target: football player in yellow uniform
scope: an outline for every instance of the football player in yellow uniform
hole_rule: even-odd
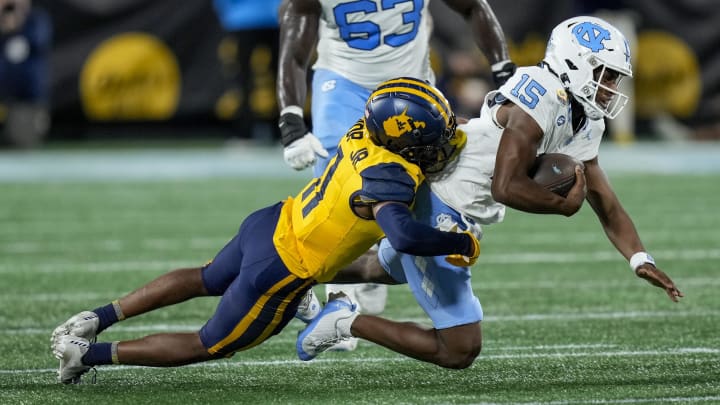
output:
[[[177,366],[229,356],[238,351],[248,349],[279,333],[293,317],[304,294],[316,283],[327,281],[385,236],[398,251],[423,256],[446,256],[449,262],[473,262],[479,254],[479,243],[472,234],[440,231],[414,220],[410,210],[417,189],[426,174],[440,172],[459,152],[467,141],[463,132],[456,132],[455,117],[446,99],[437,89],[423,81],[409,78],[399,78],[384,82],[372,93],[366,105],[365,114],[339,143],[337,154],[320,177],[315,178],[294,197],[254,212],[244,220],[236,236],[206,266],[172,271],[112,303],[91,311],[83,311],[56,328],[51,337],[53,352],[60,361],[59,380],[64,383],[74,383],[92,366],[107,364],[158,366]],[[98,334],[118,321],[196,296],[222,296],[214,314],[199,331],[187,333],[163,333],[128,341],[93,343]]]

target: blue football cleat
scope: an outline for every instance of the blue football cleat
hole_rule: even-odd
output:
[[[346,296],[329,301],[318,315],[298,336],[296,344],[296,348],[299,358],[304,361],[308,361],[313,359],[320,353],[328,349],[341,341],[351,338],[350,327],[355,318],[359,315],[356,305]]]

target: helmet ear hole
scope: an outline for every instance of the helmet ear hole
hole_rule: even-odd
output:
[[[578,70],[578,68],[571,60],[567,59],[565,59],[565,62],[567,66],[570,70]]]

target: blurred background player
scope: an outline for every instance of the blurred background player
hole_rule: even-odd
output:
[[[214,7],[222,27],[229,35],[225,37],[219,47],[219,55],[224,74],[231,83],[231,89],[225,94],[237,102],[237,118],[233,123],[241,137],[249,137],[257,142],[266,144],[275,142],[279,137],[279,131],[277,127],[278,111],[276,98],[274,94],[276,85],[275,81],[278,52],[279,31],[278,22],[278,10],[281,0],[213,0]]]
[[[246,218],[235,237],[206,266],[170,272],[120,299],[91,311],[83,311],[56,328],[51,336],[51,347],[60,364],[58,376],[61,383],[75,383],[94,365],[118,364],[172,367],[222,358],[253,347],[279,333],[294,316],[301,299],[312,285],[328,280],[386,235],[398,250],[419,255],[444,255],[449,262],[475,260],[480,253],[478,242],[471,233],[443,232],[416,222],[410,210],[417,188],[427,174],[440,172],[459,153],[466,141],[464,134],[456,132],[455,116],[441,92],[417,79],[401,78],[382,83],[367,102],[367,113],[348,132],[339,145],[337,155],[320,178],[314,179],[296,196],[255,212]],[[118,321],[195,297],[209,295],[222,296],[215,313],[199,331],[187,333],[164,333],[122,342],[91,343],[100,332]]]
[[[429,47],[432,25],[428,8],[429,1],[411,0],[390,2],[360,1],[345,2],[334,0],[285,0],[281,8],[280,21],[280,53],[277,89],[280,112],[280,128],[285,160],[293,169],[301,170],[313,165],[314,176],[318,176],[335,154],[338,140],[363,112],[365,100],[378,83],[399,74],[417,77],[434,84],[435,77],[430,65]],[[510,61],[503,32],[491,8],[485,0],[444,0],[450,7],[462,15],[473,30],[475,43],[485,54],[491,65],[495,83],[500,86],[514,71],[515,65]],[[326,294],[340,289],[356,300],[364,313],[376,314],[384,310],[387,294],[386,287],[377,285],[339,286],[327,285]],[[302,114],[306,103],[308,67],[315,50],[317,55],[312,78],[312,133],[307,127]],[[335,346],[335,350],[353,350],[358,342],[354,338]]]
[[[414,211],[417,220],[441,230],[460,229],[482,236],[480,225],[499,222],[504,218],[505,206],[532,213],[574,215],[586,199],[594,211],[607,237],[629,264],[635,275],[664,290],[672,301],[677,302],[683,295],[668,276],[655,265],[655,261],[646,251],[632,220],[619,201],[598,161],[598,153],[605,126],[603,118],[613,119],[621,112],[628,97],[617,90],[621,79],[632,76],[629,44],[621,32],[604,20],[582,16],[563,21],[552,31],[543,63],[539,66],[522,67],[498,90],[488,94],[479,118],[473,119],[457,129],[467,133],[468,142],[451,171],[436,179],[428,177],[430,186],[418,189]],[[450,368],[464,368],[470,366],[481,350],[483,310],[470,284],[470,262],[460,266],[435,257],[418,257],[398,252],[384,239],[377,254],[354,263],[362,272],[390,276],[394,283],[408,283],[415,298],[432,320],[434,328],[428,329],[406,322],[396,322],[374,316],[359,315],[346,296],[329,301],[325,308],[297,338],[297,353],[302,360],[310,360],[326,349],[328,342],[355,337],[363,338],[413,358]],[[537,155],[552,152],[568,154],[584,162],[585,169],[576,166],[576,183],[565,199],[535,183],[528,175]],[[342,271],[338,276],[350,282],[359,280],[344,276]]]
[[[6,142],[13,146],[28,148],[40,144],[45,137],[50,125],[50,115],[49,111],[50,93],[49,61],[52,37],[52,24],[49,15],[42,9],[33,6],[30,0],[0,0],[0,105],[0,121],[4,122],[4,137]]]

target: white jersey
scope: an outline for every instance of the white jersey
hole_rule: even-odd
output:
[[[604,120],[588,120],[582,129],[573,135],[569,97],[558,78],[544,68],[534,66],[518,68],[516,73],[498,90],[490,92],[486,97],[480,116],[457,128],[466,131],[468,141],[453,170],[439,179],[430,179],[430,188],[444,203],[481,224],[489,224],[502,221],[505,211],[505,206],[494,201],[491,194],[491,181],[495,164],[495,157],[503,129],[496,121],[495,116],[503,97],[520,107],[536,121],[544,134],[538,147],[537,153],[562,153],[570,155],[582,161],[587,161],[597,156],[602,135],[605,129]]]
[[[368,89],[372,90],[380,83],[390,78],[401,76],[414,77],[434,82],[434,75],[429,64],[429,40],[431,25],[428,8],[429,0],[398,0],[390,2],[380,0],[354,1],[320,0],[322,11],[319,28],[318,58],[313,68],[330,70]]]

